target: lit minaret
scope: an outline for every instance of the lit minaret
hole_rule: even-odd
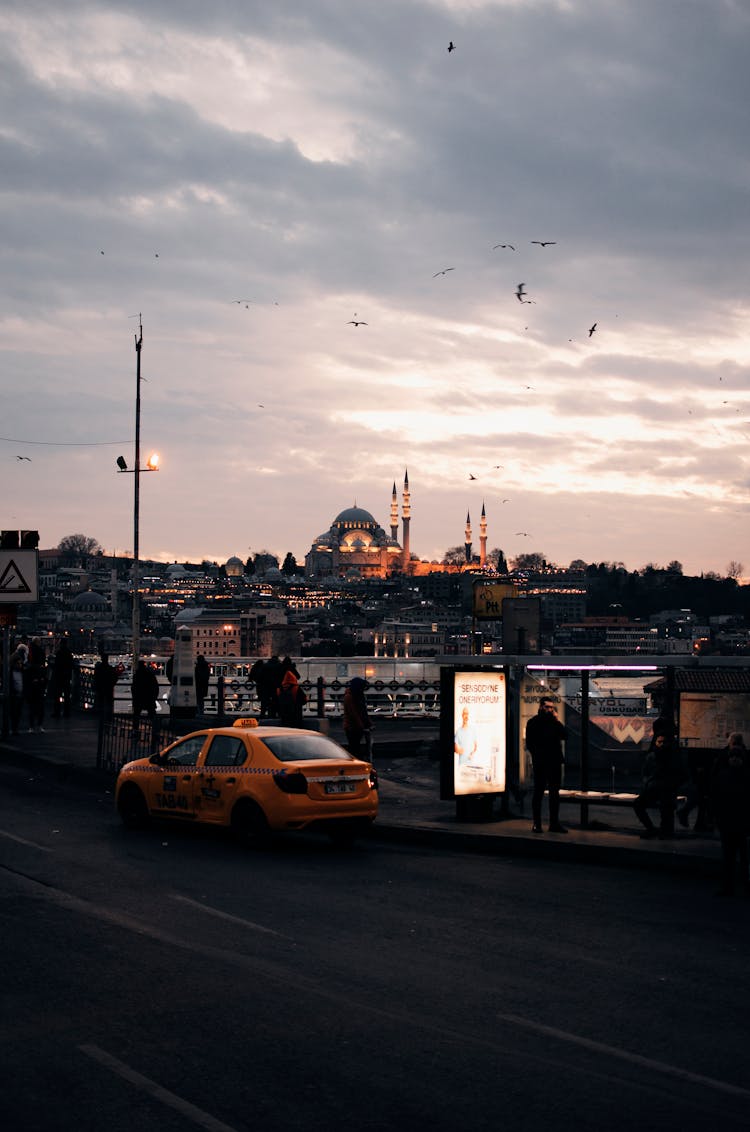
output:
[[[402,500],[403,542],[403,555],[404,571],[408,572],[410,560],[410,540],[409,536],[410,518],[410,495],[407,469],[405,472]]]
[[[390,514],[390,522],[391,538],[396,543],[398,539],[398,501],[395,480],[393,484]]]
[[[487,540],[487,523],[485,511],[485,505],[483,500],[480,522],[480,567],[484,567],[486,564]]]
[[[470,516],[468,510],[467,513],[465,535],[465,559],[467,564],[471,563],[472,541],[472,536]]]

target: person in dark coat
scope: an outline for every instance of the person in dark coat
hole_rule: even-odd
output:
[[[34,637],[29,648],[28,661],[24,670],[24,694],[28,704],[29,722],[30,731],[43,732],[45,694],[47,689],[48,668],[44,650],[38,637]]]
[[[200,653],[196,660],[194,671],[196,697],[198,714],[202,716],[204,709],[204,702],[208,693],[210,673],[210,667],[204,655]]]
[[[347,748],[351,754],[358,758],[362,757],[360,753],[363,738],[366,746],[365,759],[371,758],[370,741],[372,725],[370,719],[365,698],[366,681],[359,677],[353,677],[350,681],[343,698],[343,726],[347,742]]]
[[[153,724],[156,720],[156,708],[159,692],[159,687],[157,678],[154,669],[141,660],[138,664],[132,685],[133,722],[136,727],[144,710]]]
[[[748,837],[750,833],[750,757],[741,733],[731,733],[727,747],[717,758],[712,771],[711,796],[713,816],[721,838],[723,883],[719,895],[734,895],[736,863],[739,863],[740,884],[745,895],[750,895],[750,874],[748,864]]]
[[[119,677],[119,671],[109,663],[109,658],[107,652],[102,652],[94,668],[93,681],[94,679],[95,706],[103,719],[107,720],[111,719],[114,713],[114,690]]]
[[[674,824],[677,789],[682,778],[678,746],[673,726],[670,721],[660,717],[654,723],[651,743],[642,767],[642,786],[632,808],[645,828],[642,837],[672,838],[674,834]],[[656,828],[648,812],[648,807],[659,807],[660,825]]]
[[[532,799],[533,832],[542,833],[541,815],[544,792],[548,790],[549,806],[549,832],[566,833],[567,829],[559,822],[560,788],[562,779],[563,745],[567,735],[566,729],[558,718],[554,701],[544,697],[540,702],[537,714],[529,719],[526,727],[525,740],[526,746],[531,755],[534,784]]]

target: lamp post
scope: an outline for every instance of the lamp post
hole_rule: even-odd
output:
[[[141,372],[142,324],[139,314],[139,330],[135,338],[136,362],[136,402],[135,425],[135,463],[133,468],[129,469],[122,455],[117,458],[118,473],[134,473],[133,546],[133,558],[132,583],[133,593],[132,616],[132,677],[135,677],[140,655],[140,599],[139,595],[140,579],[139,538],[140,472],[159,471],[159,458],[155,452],[150,456],[145,467],[140,466],[140,394]]]

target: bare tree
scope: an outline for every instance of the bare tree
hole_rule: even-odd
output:
[[[732,579],[737,580],[744,575],[744,568],[743,563],[733,560],[729,562],[726,568],[726,573],[727,577]]]
[[[99,542],[95,539],[80,533],[76,533],[65,537],[60,540],[57,549],[64,554],[70,554],[84,556],[102,553],[102,548]]]
[[[449,565],[458,565],[463,564],[466,560],[465,550],[463,546],[455,546],[446,550],[443,560],[443,563]]]

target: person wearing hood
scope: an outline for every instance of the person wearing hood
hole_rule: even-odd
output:
[[[364,737],[366,745],[366,758],[370,758],[370,748],[371,724],[365,699],[365,680],[359,677],[353,677],[349,683],[343,699],[343,726],[346,737],[348,751],[356,757],[360,757],[360,747]]]
[[[297,676],[290,670],[284,673],[277,697],[277,705],[278,715],[281,725],[289,727],[303,727],[303,708],[307,700],[306,694],[300,685]]]

